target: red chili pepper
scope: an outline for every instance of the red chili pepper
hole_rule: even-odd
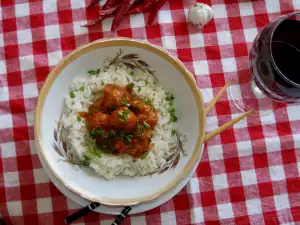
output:
[[[119,5],[122,1],[123,0],[107,0],[102,9],[105,10],[112,8]]]
[[[147,12],[152,10],[151,9],[156,5],[156,0],[146,0],[145,3],[144,9],[145,11],[143,12]]]
[[[126,14],[133,14],[140,13],[144,11],[144,2],[139,2],[141,3],[137,4],[130,9]]]
[[[88,4],[87,8],[88,8],[98,3],[100,0],[93,0],[89,3],[91,4]]]
[[[143,1],[139,3],[134,5],[126,14],[134,14],[146,12],[150,12],[152,7],[155,5],[156,0],[146,0],[144,1]]]
[[[110,14],[116,10],[117,6],[113,7],[109,9],[105,10],[101,10],[100,15],[105,15]]]
[[[152,11],[151,12],[148,18],[148,25],[152,24],[152,23],[157,15],[159,10],[160,10],[161,7],[165,4],[167,0],[158,0],[155,5],[155,9]]]
[[[99,16],[95,19],[89,22],[85,25],[82,25],[82,27],[90,27],[95,25],[99,23],[105,19],[106,18],[110,16],[115,12],[117,8],[115,7],[113,10],[101,11],[100,16]]]
[[[136,1],[137,0],[123,0],[118,7],[116,11],[116,14],[113,20],[111,31],[114,31],[121,22],[124,16],[127,12],[132,6]]]

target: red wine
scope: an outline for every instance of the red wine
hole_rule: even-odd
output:
[[[272,53],[275,64],[278,68],[284,77],[293,82],[300,85],[300,45],[300,22],[295,20],[285,20],[279,25],[274,34],[271,49],[272,47]]]
[[[294,46],[288,43],[280,41],[274,41],[272,44],[272,48],[273,58],[276,65],[282,74],[284,76],[289,80],[296,83],[296,84],[300,84],[300,51]]]
[[[294,20],[285,20],[280,23],[272,23],[264,28],[257,36],[250,53],[250,62],[254,80],[259,88],[264,94],[277,101],[294,102],[300,102],[300,21]]]

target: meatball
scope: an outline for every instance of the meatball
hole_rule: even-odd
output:
[[[127,148],[125,143],[124,142],[121,138],[117,138],[115,139],[113,144],[116,151],[120,153],[122,153],[126,152]]]
[[[99,99],[94,103],[90,105],[89,106],[89,113],[99,112],[100,111],[103,104],[103,99],[101,99],[103,98]]]
[[[142,101],[138,99],[137,99],[133,101],[132,102],[133,107],[136,112],[137,116],[137,119],[140,124],[143,124],[144,122],[144,121],[151,126],[152,130],[154,128],[158,121],[158,116],[156,111],[148,105]]]
[[[139,124],[136,131],[134,131],[133,136],[140,139],[148,138],[150,139],[152,135],[152,129],[145,129],[143,125]]]
[[[91,131],[95,129],[96,128],[110,129],[111,128],[110,115],[106,114],[102,112],[96,112],[89,116],[88,116],[86,120],[87,120],[88,129]]]
[[[148,151],[149,149],[149,139],[139,139],[135,138],[130,146],[127,146],[127,153],[128,153],[138,158],[142,156],[143,153]]]
[[[120,107],[125,104],[123,103],[129,101],[130,97],[130,93],[128,91],[126,87],[121,87],[117,85],[111,84],[107,84],[104,89],[104,98],[103,105],[102,105],[105,110],[110,111],[111,109],[115,109]]]
[[[135,130],[137,123],[137,119],[136,115],[125,106],[122,107],[112,112],[111,117],[111,125],[115,128],[119,130],[123,130],[127,133],[132,132]]]

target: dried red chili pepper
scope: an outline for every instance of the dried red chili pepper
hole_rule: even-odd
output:
[[[113,7],[109,9],[105,10],[101,10],[100,15],[105,15],[110,14],[116,10],[117,6]]]
[[[150,25],[154,20],[158,13],[158,12],[162,6],[166,3],[167,0],[158,0],[155,5],[155,9],[152,11],[151,12],[148,18],[148,25]]]
[[[101,8],[104,10],[106,10],[114,7],[119,5],[122,1],[123,0],[107,0],[103,7]]]
[[[105,19],[106,18],[110,16],[115,12],[117,8],[115,7],[113,10],[101,11],[100,16],[99,16],[95,19],[91,21],[90,21],[86,24],[81,26],[84,27],[90,27],[95,25],[99,23]]]
[[[144,9],[145,11],[144,12],[152,11],[150,10],[155,7],[156,3],[156,0],[146,0],[145,2]]]
[[[126,14],[133,14],[140,13],[144,11],[144,2],[139,2],[141,3],[137,4],[130,9]]]
[[[91,4],[88,4],[87,8],[88,8],[98,3],[100,0],[93,0],[89,3]]]
[[[139,13],[150,12],[152,7],[155,5],[156,0],[146,0],[144,1],[143,1],[139,3],[134,5],[126,14],[135,14]]]
[[[136,1],[137,0],[123,0],[118,7],[116,11],[116,14],[113,20],[111,31],[114,31],[121,22],[124,16],[127,12],[132,6]]]

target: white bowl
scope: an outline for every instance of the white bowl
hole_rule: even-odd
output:
[[[40,155],[47,164],[51,173],[71,191],[90,201],[94,201],[108,205],[132,205],[143,202],[152,200],[157,197],[173,188],[182,178],[186,176],[199,156],[202,152],[202,145],[204,138],[204,134],[205,118],[202,98],[193,77],[179,60],[172,56],[165,50],[159,47],[152,45],[147,42],[121,38],[116,39],[104,39],[90,43],[77,49],[63,59],[50,73],[40,93],[36,110],[35,131],[36,140]],[[187,152],[187,156],[182,156],[174,169],[170,169],[161,174],[155,174],[151,176],[131,177],[118,177],[114,180],[109,181],[96,175],[92,169],[77,167],[63,161],[61,156],[55,151],[52,145],[53,141],[53,133],[64,107],[64,99],[68,92],[69,86],[74,77],[85,73],[90,68],[98,68],[102,61],[108,56],[113,56],[118,52],[120,48],[126,53],[133,53],[137,54],[155,70],[159,81],[160,86],[169,91],[175,96],[176,113],[178,117],[178,129],[183,133],[187,135],[187,140],[185,144],[185,148]]]

